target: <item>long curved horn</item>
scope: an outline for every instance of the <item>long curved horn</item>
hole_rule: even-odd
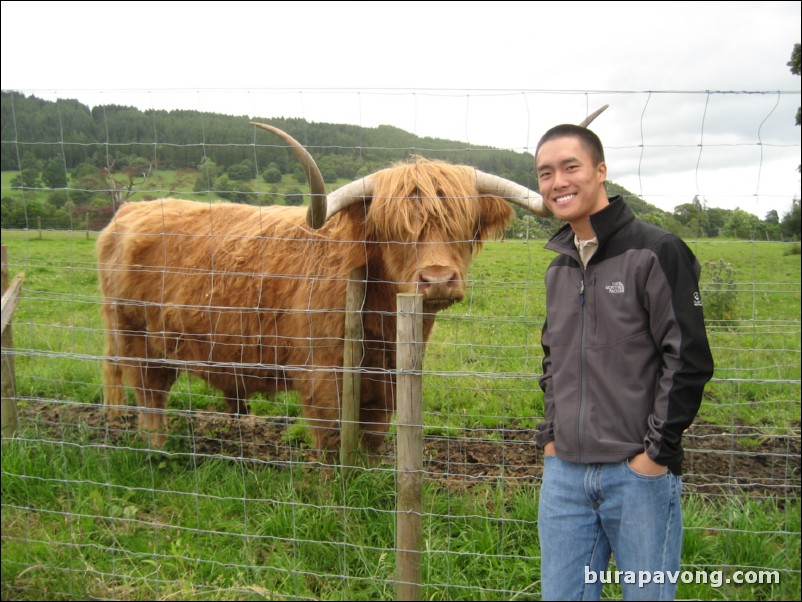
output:
[[[300,143],[288,134],[273,126],[256,122],[249,122],[254,126],[264,129],[278,136],[288,144],[300,162],[310,187],[311,197],[306,218],[309,225],[314,228],[320,228],[327,218],[327,209],[325,185],[322,175],[314,159]]]
[[[581,127],[586,127],[597,117],[610,106],[606,104],[586,117],[579,125]]]
[[[373,177],[376,174],[372,174],[351,182],[341,187],[329,194],[326,213],[326,220],[340,211],[345,208],[356,203],[373,196],[375,184]]]
[[[542,197],[536,192],[509,180],[475,169],[477,190],[480,194],[500,197],[540,216],[547,217],[551,215],[542,202]],[[345,185],[328,195],[327,213],[326,220],[341,210],[366,198],[373,197],[374,183],[372,175],[370,175]]]
[[[541,196],[536,192],[509,180],[475,169],[477,191],[481,194],[491,195],[501,197],[538,215],[546,217],[551,215],[543,204]],[[328,195],[326,219],[349,206],[373,196],[375,184],[373,174],[351,182]]]
[[[476,184],[479,194],[486,194],[500,197],[529,211],[543,217],[552,216],[543,203],[541,195],[536,192],[514,182],[476,169]]]

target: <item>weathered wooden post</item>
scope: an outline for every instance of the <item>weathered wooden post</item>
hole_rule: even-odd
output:
[[[2,245],[2,372],[2,396],[0,408],[2,423],[2,435],[6,438],[13,437],[18,425],[16,401],[16,388],[11,320],[14,310],[19,302],[19,293],[24,274],[18,274],[9,287],[7,247]]]
[[[349,275],[346,292],[342,399],[340,423],[341,441],[340,459],[343,475],[347,473],[355,464],[359,443],[359,426],[361,382],[360,368],[362,361],[364,332],[362,318],[362,311],[365,295],[365,284],[366,272],[365,267],[353,268]]]
[[[424,350],[422,319],[423,297],[419,294],[398,294],[397,299],[397,459],[398,482],[397,505],[396,586],[396,596],[398,600],[420,600],[421,575],[423,450],[422,389],[422,361]]]

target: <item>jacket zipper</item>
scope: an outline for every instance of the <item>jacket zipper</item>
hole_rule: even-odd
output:
[[[580,393],[578,419],[577,430],[578,428],[578,459],[580,463],[584,462],[584,417],[586,401],[586,384],[587,380],[586,375],[585,332],[585,278],[587,274],[587,269],[583,268],[582,279],[580,283],[579,299],[581,312],[580,319],[581,334],[580,347]]]

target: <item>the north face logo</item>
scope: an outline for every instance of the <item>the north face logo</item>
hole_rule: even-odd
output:
[[[623,294],[625,291],[624,285],[621,281],[617,281],[604,286],[608,293],[615,294]]]

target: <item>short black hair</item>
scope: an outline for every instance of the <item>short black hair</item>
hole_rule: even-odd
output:
[[[547,142],[555,139],[568,137],[577,138],[594,161],[594,165],[598,165],[605,161],[604,151],[602,143],[598,136],[592,131],[585,127],[573,124],[562,124],[551,128],[542,136],[536,147],[535,162],[537,162],[537,155],[542,145]]]

